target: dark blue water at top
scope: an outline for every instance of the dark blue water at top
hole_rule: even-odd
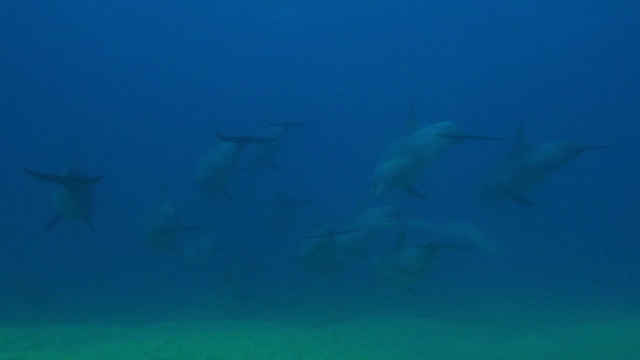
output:
[[[391,204],[429,223],[473,223],[490,239],[492,251],[469,251],[445,257],[414,289],[417,295],[462,303],[471,298],[561,299],[630,312],[640,299],[639,237],[640,233],[640,52],[637,2],[555,1],[296,1],[59,1],[50,3],[8,0],[0,2],[0,162],[3,200],[0,206],[0,300],[5,304],[4,319],[20,319],[41,306],[47,308],[32,317],[95,317],[107,309],[121,315],[148,307],[197,306],[225,286],[224,275],[244,266],[250,269],[231,288],[245,299],[275,301],[292,298],[377,297],[392,306],[398,297],[413,299],[401,289],[382,287],[372,296],[371,289],[376,278],[365,258],[346,270],[326,277],[304,273],[299,262],[300,243],[316,224],[339,224],[368,206]],[[476,204],[476,192],[492,166],[509,151],[520,123],[526,123],[527,138],[533,145],[564,138],[594,145],[619,145],[607,150],[586,152],[549,177],[527,195],[537,206],[531,209],[506,201],[497,211]],[[464,142],[443,156],[415,184],[428,198],[420,201],[398,190],[371,197],[371,176],[385,149],[404,134],[404,123],[413,101],[420,124],[451,120],[469,133],[506,138],[499,142]],[[275,161],[279,170],[246,171],[249,161],[244,156],[227,190],[236,199],[205,200],[198,191],[194,177],[198,160],[217,144],[216,131],[234,135],[256,135],[272,122],[305,122],[309,126],[288,131]],[[83,222],[63,221],[47,232],[40,230],[54,214],[51,196],[55,187],[27,176],[21,166],[59,175],[73,159],[77,138],[79,142],[78,161],[89,176],[105,176],[94,188],[94,233]],[[149,210],[169,198],[184,223],[207,225],[205,232],[180,235],[184,247],[206,238],[222,249],[198,265],[167,252],[145,253],[144,222]],[[280,193],[313,199],[286,227],[274,225],[271,201]],[[393,245],[397,230],[386,231],[371,251],[383,251]]]

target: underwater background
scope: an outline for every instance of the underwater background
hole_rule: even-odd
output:
[[[244,0],[228,1],[4,1],[0,2],[0,155],[2,198],[0,205],[0,359],[114,358],[151,359],[330,358],[394,359],[640,358],[640,26],[638,1],[359,1]],[[511,151],[522,123],[531,146],[564,139],[607,148],[587,151],[556,170],[525,194],[532,207],[505,200],[495,207],[478,203],[478,192],[496,164]],[[465,140],[443,154],[413,182],[424,200],[398,189],[372,195],[372,175],[391,145],[405,140],[412,114],[420,127],[445,121],[455,123],[468,134],[502,139],[495,141]],[[276,139],[265,130],[283,122],[292,125],[277,136],[278,147],[263,164],[255,163],[260,144],[244,144],[218,196],[204,195],[195,177],[200,162],[210,149],[220,149],[220,135]],[[305,251],[323,225],[333,232],[358,232],[365,226],[349,219],[387,205],[399,215],[381,225],[357,253],[318,269],[305,262]],[[92,222],[64,219],[43,231],[57,210],[51,196],[60,186],[38,180],[22,169],[61,176],[72,161],[89,177],[104,177],[90,186],[93,197]],[[380,258],[409,243],[422,250],[440,240],[460,247],[443,251],[409,287],[381,281]],[[159,205],[174,209],[180,225],[166,247],[153,243],[153,220]],[[409,222],[439,228],[437,239],[404,225]]]

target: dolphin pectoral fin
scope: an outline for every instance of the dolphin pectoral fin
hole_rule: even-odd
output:
[[[86,217],[85,220],[88,225],[93,233],[95,233],[95,230],[91,217]]]
[[[50,229],[56,225],[62,218],[62,216],[58,215],[57,215],[42,229],[45,230],[45,231]]]
[[[565,146],[564,148],[565,150],[576,151],[597,150],[608,149],[617,147],[617,145],[583,145],[581,146]]]
[[[412,295],[415,296],[417,295],[416,291],[412,288],[411,287],[407,287],[407,291]]]
[[[51,174],[47,174],[34,171],[31,170],[23,166],[22,168],[26,173],[35,178],[42,181],[61,184],[64,184],[66,179],[64,176],[55,175]]]
[[[512,199],[519,204],[528,207],[533,207],[536,205],[522,196],[519,196]]]
[[[230,200],[234,201],[236,200],[227,190],[223,190],[222,193],[226,197]]]
[[[172,244],[169,248],[171,252],[182,258],[186,257],[185,256],[177,247],[175,244]]]
[[[76,182],[80,182],[87,185],[91,185],[96,183],[103,179],[105,177],[103,176],[99,176],[97,177],[87,178],[89,177],[84,178],[74,179]]]
[[[407,186],[409,187],[404,187],[402,190],[414,197],[421,199],[426,199],[427,197],[421,192],[415,188],[411,186]]]

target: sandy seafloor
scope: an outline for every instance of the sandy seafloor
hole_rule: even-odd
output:
[[[322,315],[322,308],[311,306],[305,310],[309,316],[298,310],[290,312],[288,320],[226,319],[199,321],[145,321],[130,325],[97,325],[78,322],[66,324],[62,322],[45,325],[3,326],[0,330],[0,359],[630,359],[640,359],[640,319],[621,316],[606,318],[569,307],[550,309],[511,308],[485,309],[475,317],[455,317],[424,315],[404,315],[392,314],[346,317],[340,320],[330,320],[331,314]]]

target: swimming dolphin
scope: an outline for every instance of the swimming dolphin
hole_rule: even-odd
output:
[[[275,138],[261,138],[245,136],[241,137],[235,137],[227,136],[217,133],[217,137],[221,142],[201,159],[197,165],[196,180],[201,192],[211,197],[214,197],[221,193],[231,198],[226,189],[232,175],[236,169],[239,160],[245,147],[250,144],[263,144],[278,140]]]
[[[336,253],[336,239],[340,237],[360,231],[360,229],[352,229],[339,231],[335,231],[326,226],[317,229],[307,236],[301,247],[300,254],[301,264],[305,270],[313,274],[318,274],[333,273],[343,266],[338,260]]]
[[[388,205],[367,208],[348,221],[342,227],[348,229],[360,229],[357,231],[351,232],[335,238],[335,255],[338,261],[345,263],[354,256],[363,257],[370,246],[385,229],[398,225],[402,215],[395,207]]]
[[[571,160],[588,150],[609,148],[613,146],[589,146],[570,141],[555,141],[536,146],[529,145],[525,140],[524,131],[524,125],[521,125],[518,130],[515,142],[511,150],[506,157],[495,165],[484,182],[479,192],[479,202],[488,204],[495,208],[501,200],[510,199],[524,206],[533,206],[533,204],[523,196],[533,187],[543,181],[546,177]]]
[[[376,196],[384,191],[394,189],[400,189],[417,198],[426,198],[423,194],[413,186],[420,176],[439,158],[450,148],[466,139],[485,140],[500,140],[500,138],[471,135],[467,135],[455,124],[451,122],[441,122],[415,129],[415,114],[412,106],[407,124],[407,128],[410,132],[390,146],[374,171],[371,193]]]
[[[306,127],[308,124],[301,122],[269,122],[269,126],[264,131],[259,134],[260,138],[276,139],[273,141],[256,145],[251,153],[250,168],[256,170],[268,167],[274,170],[279,170],[279,167],[275,163],[274,159],[281,147],[284,135],[290,128],[297,128]]]
[[[407,235],[407,226],[405,223],[401,228],[395,247],[388,252],[374,257],[372,262],[377,275],[377,280],[374,285],[374,291],[380,281],[395,287],[404,288],[408,289],[411,293],[415,293],[412,286],[425,276],[439,256],[442,251],[448,249],[463,249],[474,248],[470,245],[465,245],[451,244],[440,241],[442,239],[432,240],[416,245],[409,244],[406,239]],[[438,228],[434,227],[436,238],[441,237]]]
[[[147,248],[144,253],[148,253],[152,249],[167,249],[178,255],[183,256],[182,252],[176,247],[177,238],[179,233],[203,231],[205,227],[191,226],[185,225],[180,222],[176,214],[175,208],[170,203],[164,203],[152,209],[147,219],[145,232],[147,243]]]
[[[43,229],[48,230],[58,223],[62,218],[71,219],[80,219],[85,221],[93,232],[94,228],[92,221],[93,201],[91,186],[101,180],[104,176],[92,177],[88,177],[84,173],[78,166],[72,164],[67,167],[62,175],[56,175],[37,172],[29,169],[23,166],[23,170],[32,177],[42,181],[58,184],[59,188],[54,193],[54,205],[56,210],[56,214],[53,218]]]

